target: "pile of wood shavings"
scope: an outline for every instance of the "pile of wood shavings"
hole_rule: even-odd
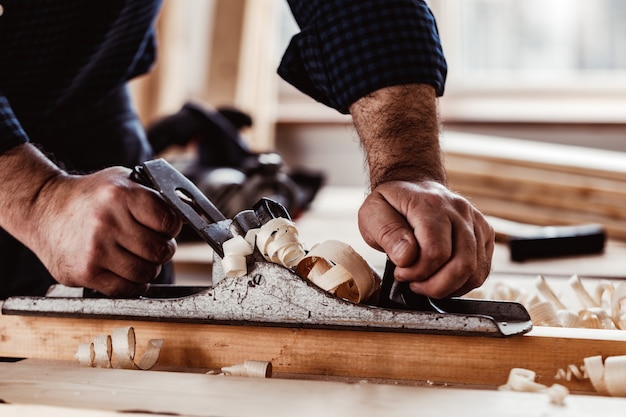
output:
[[[543,276],[539,275],[534,282],[534,291],[524,291],[509,284],[499,282],[492,286],[491,291],[481,290],[474,290],[467,295],[468,298],[476,298],[519,302],[527,308],[534,325],[541,326],[626,330],[626,282],[615,283],[605,280],[599,281],[591,292],[584,286],[578,275],[572,275],[567,282],[568,286],[574,293],[581,307],[568,306],[557,296]]]
[[[569,391],[565,386],[558,384],[554,384],[549,387],[545,385],[535,382],[535,372],[527,369],[519,368],[513,368],[510,372],[508,380],[506,384],[499,387],[499,390],[506,390],[522,392],[539,392],[546,393],[553,404],[564,405],[565,398],[569,395]]]
[[[534,282],[534,291],[525,291],[509,284],[498,282],[488,291],[481,289],[473,291],[466,296],[470,298],[476,298],[519,302],[526,307],[535,326],[620,330],[626,330],[626,283],[622,282],[615,283],[605,280],[598,281],[592,290],[586,287],[577,275],[572,275],[566,283],[575,295],[579,306],[573,307],[573,303],[564,301],[564,297],[558,297],[544,277],[539,275]],[[582,380],[589,379],[595,389],[599,394],[626,398],[626,355],[607,357],[604,361],[601,355],[584,358],[582,364],[570,364],[564,369],[558,369],[554,379],[569,381],[573,379]],[[562,392],[554,391],[550,394],[547,387],[534,383],[534,375],[532,371],[515,368],[511,371],[509,382],[500,388],[522,391],[538,391],[547,392],[551,397],[552,402],[563,403]],[[553,399],[552,394],[557,395]]]
[[[251,255],[256,247],[267,261],[281,265],[291,270],[300,277],[309,280],[322,289],[341,298],[357,303],[365,301],[377,291],[380,285],[380,279],[366,261],[348,245],[336,240],[329,240],[316,245],[307,252],[299,238],[295,223],[285,218],[274,218],[259,228],[249,230],[245,237],[237,236],[223,243],[224,254],[222,265],[226,277],[241,277],[247,273],[247,257]]]

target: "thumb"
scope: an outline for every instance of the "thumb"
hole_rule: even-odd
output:
[[[411,228],[403,216],[396,210],[380,195],[370,194],[359,210],[358,221],[359,229],[363,238],[371,247],[385,252],[393,263],[400,267],[407,267],[414,263],[418,255],[418,244]]]

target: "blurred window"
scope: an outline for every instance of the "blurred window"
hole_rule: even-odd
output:
[[[522,87],[546,89],[570,88],[625,89],[626,81],[626,4],[623,0],[429,0],[429,4],[436,16],[450,69],[449,91],[458,88],[501,88],[514,89]]]

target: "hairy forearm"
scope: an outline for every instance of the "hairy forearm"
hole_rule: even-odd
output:
[[[36,234],[38,213],[46,204],[41,197],[44,191],[51,181],[63,174],[63,171],[56,166],[31,144],[23,144],[11,149],[0,156],[0,226],[28,246],[30,238]]]
[[[356,101],[350,108],[353,120],[365,152],[369,169],[370,183],[372,189],[385,182],[395,180],[417,181],[430,180],[445,184],[446,179],[439,141],[439,128],[436,95],[434,88],[428,85],[414,84],[382,88]]]

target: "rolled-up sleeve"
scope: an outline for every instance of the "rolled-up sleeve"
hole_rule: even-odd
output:
[[[22,127],[15,116],[7,98],[0,93],[0,154],[11,148],[20,144],[28,142],[27,136]]]
[[[433,85],[439,96],[443,95],[447,68],[435,20],[429,8],[423,1],[387,0],[289,0],[289,4],[301,31],[293,37],[282,59],[278,72],[281,77],[309,96],[343,113],[348,113],[349,106],[358,99],[378,89],[394,85],[415,83]]]

